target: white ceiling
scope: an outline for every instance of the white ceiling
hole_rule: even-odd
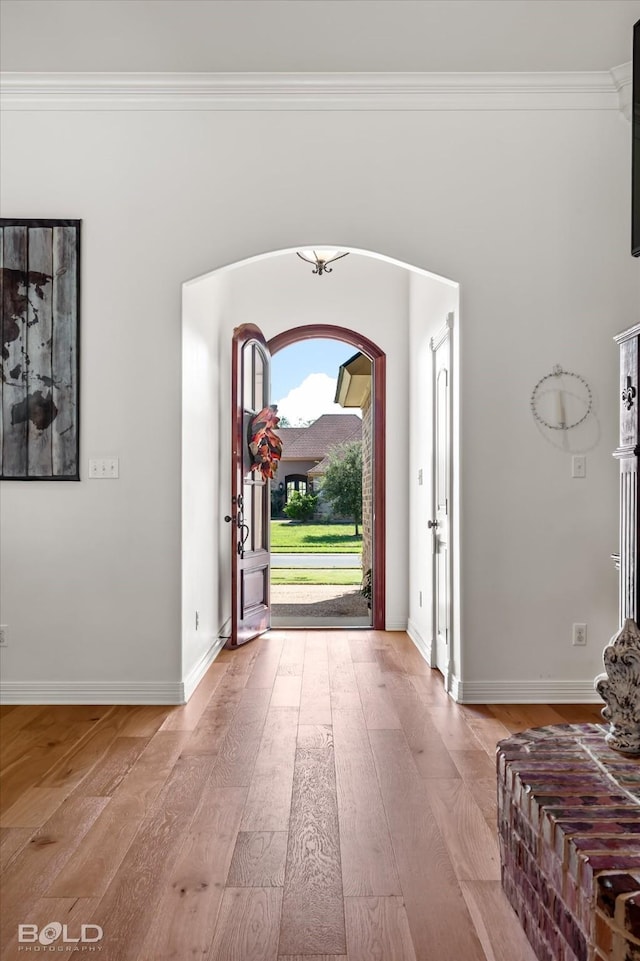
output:
[[[640,0],[0,0],[0,64],[5,71],[312,71],[485,71],[606,70],[631,59],[631,27],[640,17]]]

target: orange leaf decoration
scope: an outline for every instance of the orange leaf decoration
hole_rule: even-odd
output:
[[[282,455],[282,442],[280,438],[275,432],[280,419],[277,415],[277,409],[276,405],[269,405],[253,416],[249,426],[249,447],[253,461],[251,471],[259,471],[264,479],[273,479]]]

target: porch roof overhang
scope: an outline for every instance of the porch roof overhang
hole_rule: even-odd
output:
[[[343,364],[339,369],[336,391],[334,401],[344,408],[362,408],[371,392],[371,375],[372,369],[371,360],[363,352],[358,352]]]

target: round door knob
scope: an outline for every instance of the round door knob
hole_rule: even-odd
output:
[[[228,523],[232,522],[234,519],[233,517],[229,515],[225,515],[224,520]]]
[[[429,529],[433,529],[437,528],[439,524],[438,520],[429,520],[428,523],[428,527]]]

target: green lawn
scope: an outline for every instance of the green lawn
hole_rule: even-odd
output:
[[[305,569],[279,568],[271,570],[271,583],[282,585],[292,584],[360,586],[362,581],[362,569]]]
[[[353,524],[303,524],[286,521],[272,520],[271,525],[271,551],[275,553],[361,553],[362,535],[355,537]]]

